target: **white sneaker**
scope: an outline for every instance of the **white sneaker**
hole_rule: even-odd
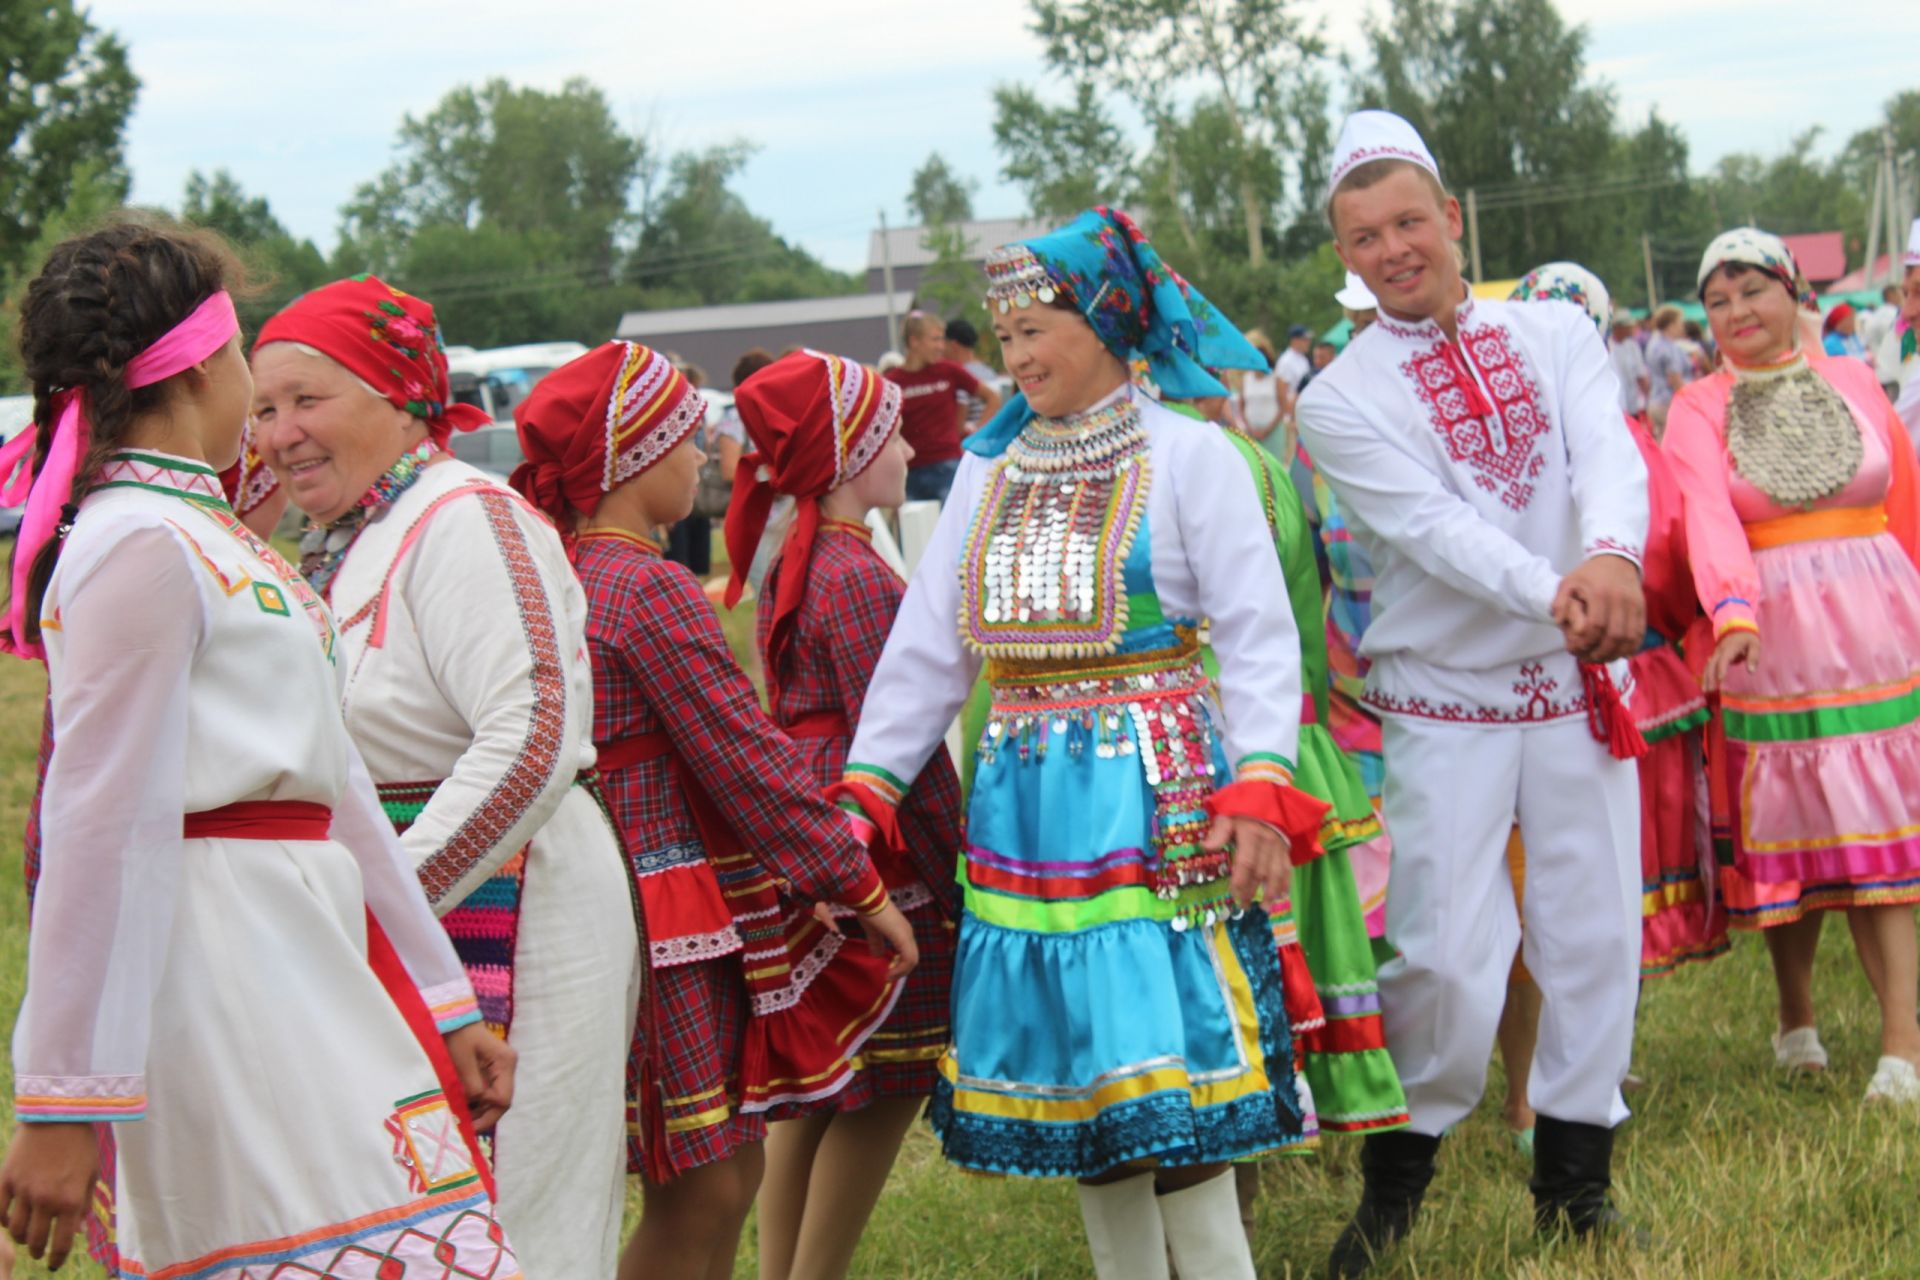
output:
[[[1884,1056],[1879,1059],[1876,1071],[1869,1083],[1864,1098],[1865,1103],[1887,1102],[1906,1105],[1920,1104],[1920,1074],[1909,1060],[1895,1056]]]
[[[1828,1056],[1820,1040],[1815,1026],[1805,1026],[1785,1032],[1776,1031],[1772,1037],[1776,1066],[1783,1070],[1825,1070],[1828,1065]]]

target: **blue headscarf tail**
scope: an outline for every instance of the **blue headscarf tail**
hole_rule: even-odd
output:
[[[1231,322],[1163,260],[1134,221],[1123,212],[1102,206],[1085,211],[1060,230],[998,249],[987,259],[989,313],[1001,315],[1046,299],[1040,291],[1050,287],[1073,303],[1109,350],[1127,364],[1144,358],[1153,382],[1168,398],[1183,399],[1225,395],[1228,390],[1208,369],[1237,368],[1268,372],[1268,363]],[[990,457],[999,455],[1034,414],[1021,393],[965,442],[967,451]]]

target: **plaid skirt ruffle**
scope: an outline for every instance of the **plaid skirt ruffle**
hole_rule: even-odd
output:
[[[951,992],[955,952],[955,926],[932,902],[905,911],[919,947],[919,959],[889,1017],[869,1039],[856,1061],[859,1069],[846,1089],[810,1110],[856,1111],[880,1097],[929,1097],[934,1089],[938,1061],[950,1042]],[[857,927],[847,923],[842,930],[857,935]]]
[[[661,1076],[656,1086],[663,1096],[668,1159],[676,1174],[723,1160],[743,1146],[765,1139],[766,1117],[738,1111],[738,1070],[749,1004],[740,959],[738,955],[651,970],[645,978],[655,987],[648,1003],[657,1025],[650,1031],[660,1037]],[[628,1068],[628,1172],[641,1173],[644,1167],[638,1124],[640,1075],[649,1027],[638,1026]]]

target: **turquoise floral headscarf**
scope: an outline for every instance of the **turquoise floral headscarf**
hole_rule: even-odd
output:
[[[1238,368],[1267,372],[1269,364],[1232,323],[1163,260],[1135,222],[1125,213],[1104,206],[1087,210],[1058,231],[998,248],[986,261],[989,315],[1004,315],[1039,303],[1068,302],[1084,317],[1107,348],[1127,364],[1144,359],[1153,383],[1169,398],[1186,399],[1229,394],[1226,388],[1208,369]],[[1033,415],[1023,394],[1016,394],[993,419],[967,439],[966,449],[982,456],[998,456]]]
[[[1612,305],[1604,284],[1586,268],[1572,262],[1554,262],[1538,267],[1523,278],[1509,296],[1509,301],[1528,301],[1548,299],[1565,301],[1581,307],[1604,338],[1611,323]]]

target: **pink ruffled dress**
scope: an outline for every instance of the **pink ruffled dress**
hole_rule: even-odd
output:
[[[1716,764],[1732,858],[1720,881],[1733,926],[1753,930],[1796,920],[1809,911],[1920,902],[1920,572],[1914,567],[1920,520],[1914,505],[1915,451],[1868,367],[1853,359],[1812,356],[1812,369],[1842,394],[1860,430],[1864,454],[1855,475],[1838,493],[1803,510],[1781,506],[1735,472],[1726,448],[1727,407],[1736,374],[1723,371],[1689,385],[1673,401],[1664,447],[1686,492],[1686,525],[1695,586],[1717,639],[1738,628],[1757,630],[1762,642],[1757,672],[1738,665],[1726,678],[1720,709],[1725,748]]]

